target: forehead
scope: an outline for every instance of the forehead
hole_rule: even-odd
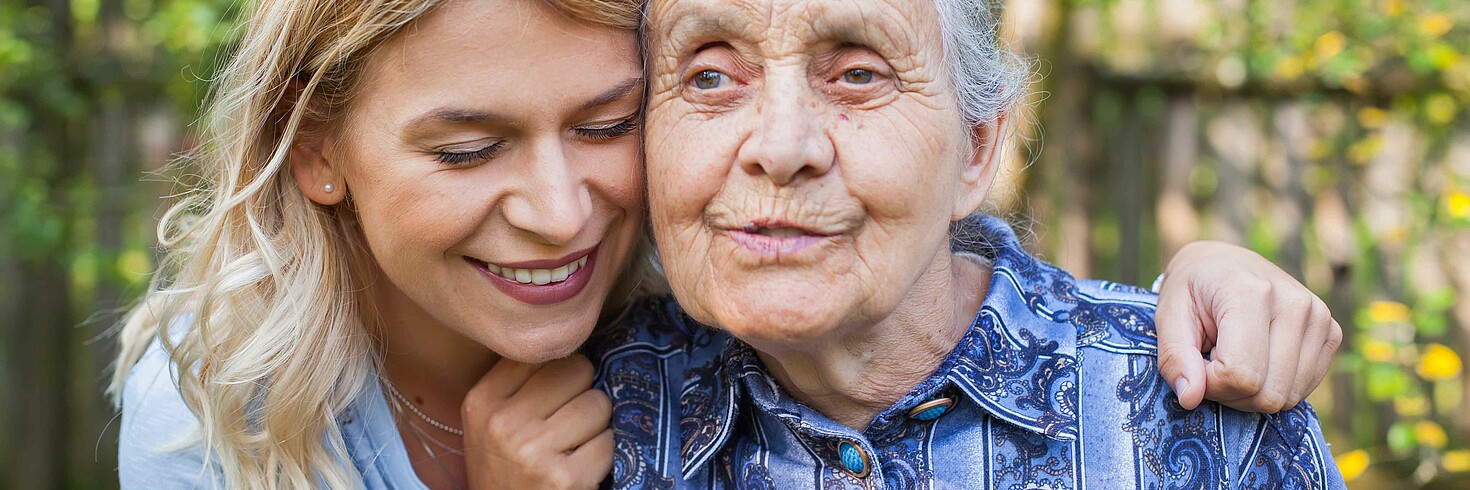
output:
[[[649,12],[649,31],[660,43],[680,47],[718,41],[744,41],[754,44],[791,47],[820,43],[848,43],[906,51],[938,40],[937,13],[932,0],[652,0]]]
[[[364,91],[391,92],[405,111],[415,104],[442,104],[446,99],[462,104],[492,102],[506,110],[516,105],[534,106],[556,97],[584,99],[639,73],[636,33],[630,31],[578,22],[538,0],[452,0],[407,26],[371,56],[365,74]]]

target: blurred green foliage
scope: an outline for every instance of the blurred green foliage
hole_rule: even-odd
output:
[[[1463,399],[1467,388],[1461,357],[1470,338],[1470,34],[1470,2],[1448,0],[1010,0],[1011,32],[1028,51],[1041,54],[1047,99],[1038,106],[1044,135],[1067,134],[1066,140],[1044,142],[1045,152],[1062,151],[1064,156],[1029,168],[1023,178],[1033,200],[1025,210],[1059,236],[1083,232],[1067,223],[1085,222],[1093,235],[1089,252],[1066,267],[1092,269],[1104,277],[1149,278],[1163,262],[1136,259],[1140,251],[1168,249],[1182,239],[1219,238],[1244,244],[1281,263],[1329,301],[1347,336],[1332,376],[1313,397],[1342,470],[1355,487],[1470,486],[1470,414]],[[1141,193],[1151,198],[1106,200],[1083,192],[1066,192],[1068,181],[1049,173],[1048,164],[1059,164],[1096,192]],[[1042,240],[1049,255],[1068,258],[1065,242]],[[1118,248],[1118,238],[1142,234],[1141,244]],[[1169,176],[1181,153],[1187,178]],[[1186,134],[1184,144],[1149,132]],[[1076,139],[1083,139],[1082,151],[1068,151]],[[1144,135],[1117,128],[1140,125]],[[1183,118],[1167,111],[1186,106]]]
[[[1462,0],[1008,0],[1007,24],[1021,48],[1040,58],[1038,88],[1049,95],[1034,106],[1046,138],[1023,151],[1022,162],[1040,161],[1019,174],[1026,204],[1013,204],[1044,225],[1040,249],[1069,268],[1111,279],[1134,281],[1152,277],[1177,241],[1211,236],[1247,244],[1297,274],[1332,305],[1348,336],[1332,376],[1312,399],[1324,418],[1338,463],[1355,486],[1463,485],[1470,470],[1470,425],[1463,360],[1470,322],[1470,52],[1470,3]],[[0,0],[0,271],[11,283],[0,283],[0,392],[33,394],[24,401],[0,401],[0,481],[10,488],[106,488],[116,486],[110,435],[103,432],[112,409],[100,397],[100,377],[112,348],[97,336],[113,317],[85,321],[137,298],[154,258],[152,227],[169,184],[142,180],[192,144],[189,130],[215,69],[235,36],[241,2],[218,0]],[[63,312],[37,321],[34,310],[48,294],[68,298]],[[1173,178],[1171,148],[1181,140],[1188,164]],[[1196,129],[1177,142],[1163,139],[1185,125]],[[1068,239],[1084,236],[1081,254],[1067,251]]]

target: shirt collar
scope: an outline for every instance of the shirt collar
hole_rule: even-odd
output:
[[[1077,336],[1078,331],[1067,314],[1077,302],[1075,279],[1068,273],[1027,254],[1006,221],[988,216],[976,216],[963,221],[959,227],[980,239],[952,246],[956,251],[976,254],[992,262],[993,271],[988,292],[969,331],[930,377],[892,407],[877,416],[870,428],[902,421],[909,408],[934,397],[939,392],[953,387],[991,415],[1028,431],[1059,440],[1073,440],[1078,436]],[[759,400],[764,408],[800,406],[775,387],[768,393],[757,384],[771,378],[748,346],[727,335],[720,355],[707,356],[704,367],[692,369],[681,393],[681,454],[683,475],[688,479],[729,440],[738,412]]]

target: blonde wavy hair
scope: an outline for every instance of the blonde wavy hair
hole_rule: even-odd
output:
[[[201,126],[201,146],[177,164],[199,179],[162,218],[157,237],[166,254],[143,301],[128,313],[119,332],[120,352],[109,390],[117,404],[132,367],[156,338],[177,367],[179,393],[201,424],[197,441],[205,450],[205,474],[220,473],[227,488],[349,488],[361,477],[345,458],[348,452],[335,419],[366,386],[378,362],[370,303],[363,299],[371,261],[349,206],[316,206],[299,191],[289,172],[288,150],[302,130],[330,127],[348,109],[365,64],[376,48],[445,0],[259,0],[247,3],[243,34],[228,65],[217,75]],[[639,27],[641,0],[541,0],[582,21],[628,30]],[[657,281],[644,260],[626,269],[608,304],[614,309],[642,292],[657,291]],[[644,240],[634,257],[648,257],[650,248]]]

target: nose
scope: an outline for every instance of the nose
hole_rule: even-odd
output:
[[[509,224],[536,236],[543,242],[554,245],[570,244],[587,225],[591,216],[592,205],[590,191],[584,183],[580,170],[571,162],[561,141],[554,139],[537,143],[532,152],[532,157],[524,174],[528,177],[511,198],[507,199],[503,208],[504,215]]]
[[[787,185],[804,176],[808,178],[821,176],[830,170],[834,162],[835,152],[831,141],[824,130],[824,103],[807,82],[805,71],[784,70],[791,73],[771,70],[756,102],[754,128],[737,153],[737,161],[742,169],[750,175],[763,176],[778,185]]]

